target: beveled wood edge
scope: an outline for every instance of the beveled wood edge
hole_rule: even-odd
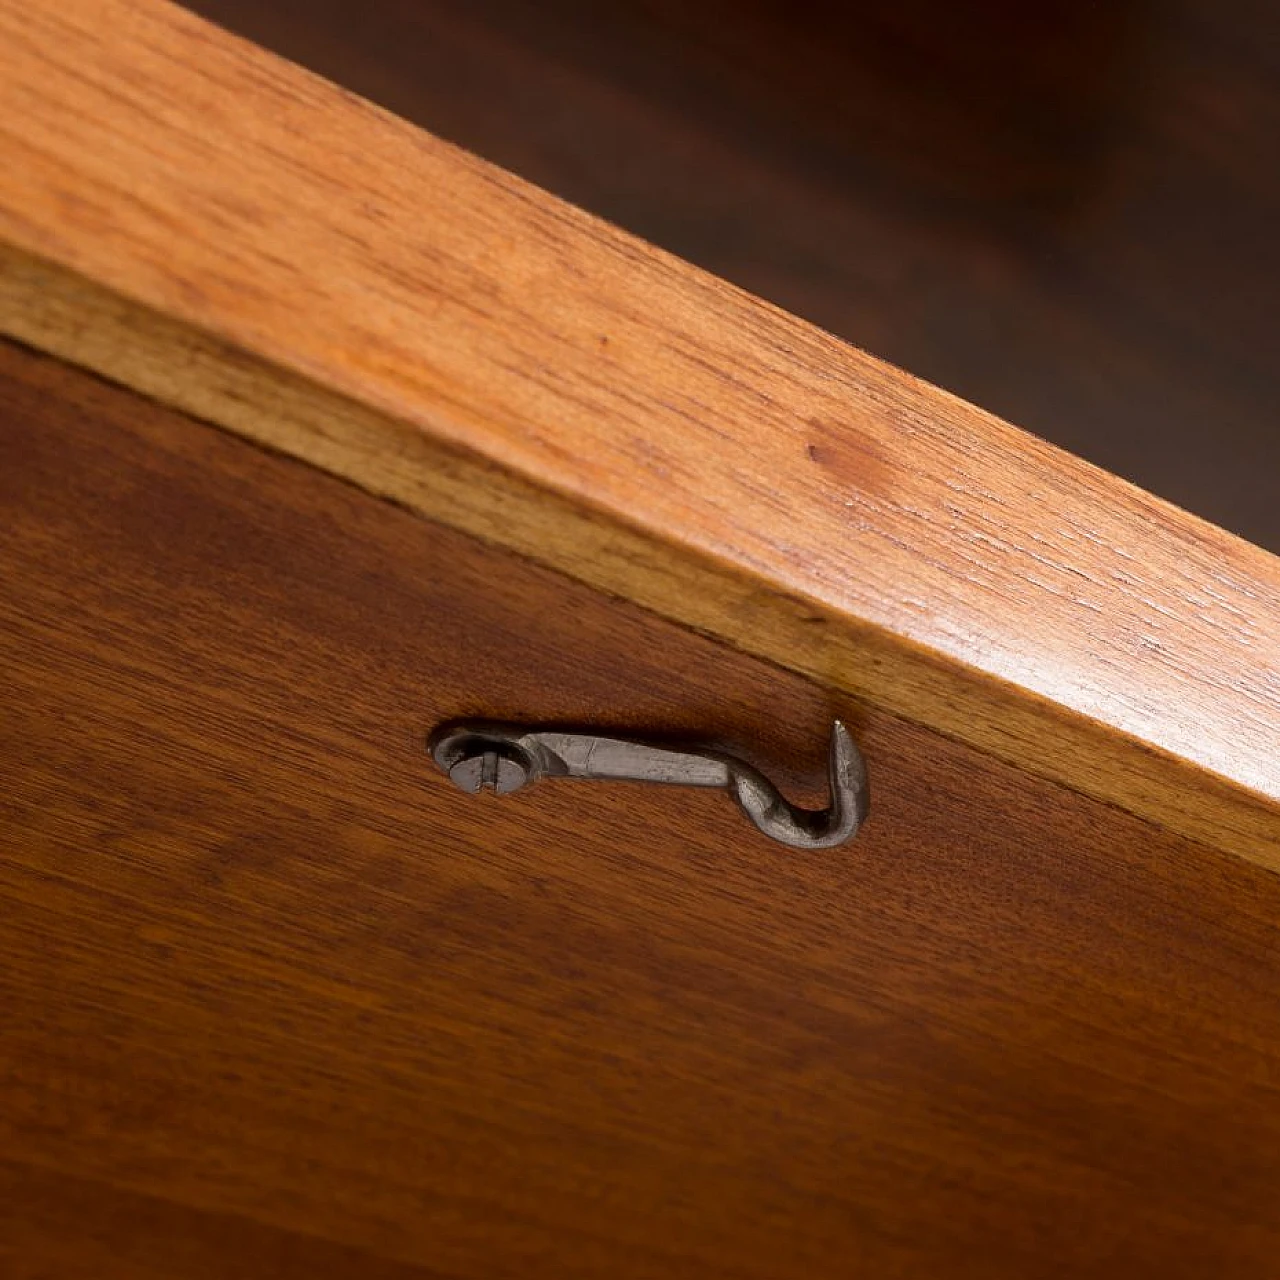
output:
[[[1247,789],[974,668],[965,668],[906,639],[783,591],[725,562],[710,561],[647,535],[612,515],[554,493],[475,455],[121,297],[64,269],[0,246],[0,327],[12,337],[207,422],[345,479],[371,494],[519,554],[765,659],[1165,827],[1277,871],[1276,807]]]
[[[1280,561],[590,217],[161,0],[0,0],[0,332],[428,515],[1147,819],[1273,868],[1280,866]]]

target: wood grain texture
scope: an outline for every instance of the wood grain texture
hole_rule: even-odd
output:
[[[6,1276],[639,1276],[1257,1277],[1280,1262],[1279,878],[673,625],[40,356],[0,349],[0,1009],[0,1267]],[[853,723],[871,764],[876,803],[864,834],[840,853],[803,857],[757,837],[721,795],[626,787],[543,786],[502,802],[459,795],[426,762],[422,736],[438,717],[474,712],[706,730],[747,752],[801,796],[818,775],[830,715]]]
[[[1280,364],[1273,353],[1280,326],[1280,168],[1272,161],[1280,125],[1280,8],[1254,0],[1117,0],[1093,6],[1070,0],[897,0],[617,0],[286,0],[188,0],[189,7],[513,172],[1274,552],[1280,552]]]
[[[4,260],[0,313],[7,332],[663,614],[1097,797],[1272,867],[1280,865],[1280,562],[573,209],[177,9],[150,1],[23,5],[0,2]]]

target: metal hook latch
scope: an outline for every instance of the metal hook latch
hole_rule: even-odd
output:
[[[832,728],[829,757],[831,804],[826,810],[810,811],[791,804],[761,772],[733,756],[701,748],[684,749],[585,732],[571,732],[481,721],[442,724],[431,736],[427,746],[434,760],[458,787],[472,794],[486,788],[506,795],[542,777],[620,780],[728,790],[748,818],[761,832],[787,845],[808,850],[837,846],[854,836],[868,813],[869,791],[864,761],[848,730],[837,719]]]

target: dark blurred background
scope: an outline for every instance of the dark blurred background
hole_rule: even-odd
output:
[[[198,0],[191,8],[875,353],[1273,550],[1280,551],[1280,324],[1280,6],[1272,0],[1169,0],[1165,3],[980,0],[834,4],[815,0],[467,0]]]

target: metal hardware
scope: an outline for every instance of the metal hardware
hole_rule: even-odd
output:
[[[790,804],[761,772],[735,757],[707,749],[674,747],[583,732],[569,732],[482,721],[445,723],[433,732],[427,746],[434,760],[459,788],[472,794],[486,788],[507,795],[543,777],[630,781],[728,790],[748,818],[761,832],[787,845],[805,849],[831,848],[853,837],[868,813],[869,791],[863,758],[847,729],[837,719],[832,728],[829,757],[831,804],[827,810],[811,811]]]

